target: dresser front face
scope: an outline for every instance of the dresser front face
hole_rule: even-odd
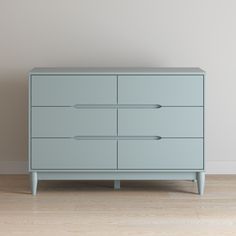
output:
[[[203,151],[204,139],[204,119],[203,93],[204,75],[198,75],[119,75],[74,75],[58,75],[30,75],[30,84],[30,170],[48,171],[63,170],[108,170],[112,171],[157,170],[165,171],[174,170],[194,170],[204,170],[204,155]]]
[[[117,152],[117,145],[115,140],[78,140],[66,138],[67,139],[57,138],[51,139],[33,139],[32,144],[32,169],[55,170],[64,170],[103,169],[107,169],[109,170],[116,169],[117,165],[117,160],[116,156]]]
[[[72,107],[32,107],[32,137],[64,137],[85,136],[115,136],[117,132],[117,113],[116,109],[79,109]]]
[[[159,140],[120,140],[118,143],[118,168],[121,169],[154,170],[156,169],[163,170],[167,169],[170,170],[177,170],[181,169],[184,170],[197,169],[195,170],[203,169],[203,148],[202,150],[203,143],[203,139],[187,139],[179,138],[164,139]]]
[[[32,106],[73,106],[77,104],[112,104],[116,103],[117,95],[116,96],[117,89],[116,80],[116,76],[102,76],[98,75],[94,76],[78,75],[33,75],[31,79],[32,101]]]
[[[129,75],[127,76],[120,76],[118,80],[118,100],[120,104],[158,104],[162,106],[203,106],[203,76],[197,75],[133,75]]]
[[[203,138],[203,107],[160,107],[162,108],[150,109],[120,109],[118,112],[118,134],[122,136],[122,135],[131,136],[160,136],[163,138],[174,137],[178,138],[185,137],[192,138],[190,137],[198,138],[196,137]]]

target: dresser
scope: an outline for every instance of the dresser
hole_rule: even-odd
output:
[[[198,193],[202,195],[204,191],[205,180],[204,147],[204,88],[205,72],[199,68],[34,68],[29,74],[29,170],[31,174],[32,194],[36,194],[38,181],[45,180],[114,180],[114,189],[120,189],[120,180],[182,180],[197,181]]]

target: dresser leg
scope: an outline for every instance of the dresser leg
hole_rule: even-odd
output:
[[[205,173],[203,172],[198,172],[197,175],[197,177],[198,191],[200,195],[203,195],[205,186]]]
[[[37,177],[37,172],[32,172],[31,175],[31,183],[32,195],[36,195],[37,189],[38,180]]]
[[[114,180],[114,189],[120,189],[120,180]]]

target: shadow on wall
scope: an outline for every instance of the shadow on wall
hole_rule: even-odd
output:
[[[0,162],[17,161],[27,161],[27,131],[28,133],[27,125],[28,95],[27,91],[28,87],[27,80],[27,74],[18,73],[14,75],[0,75],[0,132],[1,132],[0,139],[0,147],[1,153],[0,158]]]

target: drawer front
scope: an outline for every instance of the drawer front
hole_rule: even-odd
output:
[[[32,139],[32,160],[31,164],[33,169],[98,169],[115,169],[117,160],[116,155],[116,140],[85,140],[63,139]]]
[[[77,109],[70,107],[32,107],[32,137],[67,137],[95,135],[99,136],[108,135],[117,135],[117,114],[115,109]]]
[[[116,84],[116,76],[81,76],[71,75],[65,76],[47,75],[49,76],[41,75],[33,75],[31,81],[32,94],[31,92],[32,100],[32,106],[72,106],[76,104],[112,104],[117,102],[116,94],[117,89]]]
[[[121,169],[174,169],[203,169],[203,139],[163,139],[159,140],[118,140],[118,168]]]
[[[173,137],[203,137],[203,107],[162,107],[158,109],[120,109],[118,112],[118,134],[126,136],[150,136]]]
[[[154,76],[150,75],[146,76],[118,76],[118,100],[119,104],[158,104],[164,106],[203,106],[203,76],[193,75],[175,75],[170,76],[166,75],[161,76]]]

